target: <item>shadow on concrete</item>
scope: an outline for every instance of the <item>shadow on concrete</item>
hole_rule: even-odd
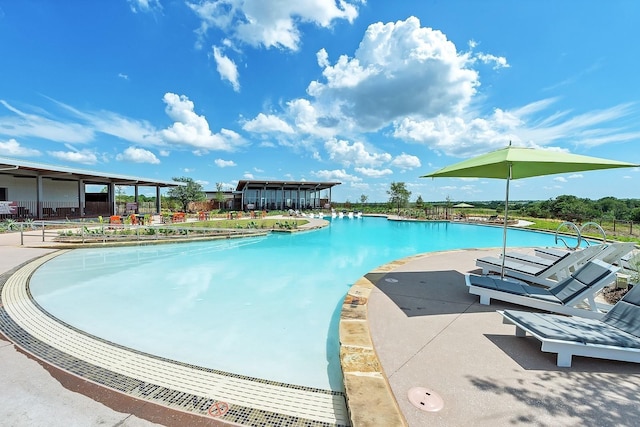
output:
[[[464,274],[454,270],[444,270],[442,271],[403,272],[394,271],[386,273],[371,273],[365,276],[368,279],[409,317],[429,315],[495,311],[497,306],[485,306],[478,304],[478,297],[470,295],[464,281]]]
[[[616,374],[604,374],[591,372],[561,371],[549,371],[547,366],[545,371],[538,373],[532,378],[514,381],[513,377],[519,377],[517,370],[503,378],[483,377],[468,375],[467,377],[471,385],[484,392],[492,393],[499,397],[504,397],[506,402],[509,396],[525,404],[528,409],[513,411],[510,422],[514,425],[548,425],[542,420],[548,415],[560,417],[557,425],[565,424],[567,416],[572,418],[576,425],[615,426],[626,426],[637,425],[637,418],[640,414],[640,407],[637,402],[638,384],[637,368],[633,380],[626,380],[627,375],[618,369]],[[620,363],[614,363],[619,368],[628,368]]]

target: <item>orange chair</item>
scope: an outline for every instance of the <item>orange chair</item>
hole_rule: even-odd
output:
[[[112,215],[114,216],[110,216],[110,224],[122,224],[122,221],[120,216],[118,215]]]

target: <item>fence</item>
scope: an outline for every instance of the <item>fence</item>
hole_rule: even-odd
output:
[[[78,221],[33,221],[29,223],[15,223],[13,227],[20,230],[20,244],[24,245],[25,240],[60,243],[76,244],[126,242],[141,243],[159,241],[168,241],[203,238],[214,239],[222,239],[263,236],[268,234],[269,230],[247,229],[209,228],[181,226],[114,224]]]

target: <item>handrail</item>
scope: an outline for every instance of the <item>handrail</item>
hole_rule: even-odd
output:
[[[598,224],[595,222],[587,222],[580,227],[580,230],[581,234],[584,229],[588,226],[594,226],[602,233],[603,237],[603,243],[606,243],[606,233],[602,227]],[[587,241],[587,245],[589,242],[586,238],[585,241]]]
[[[561,223],[556,230],[555,235],[555,243],[558,243],[558,240],[562,241],[567,248],[574,250],[580,247],[581,242],[582,238],[581,231],[575,223],[568,221],[564,221],[566,222]],[[570,247],[567,243],[562,237],[558,237],[558,232],[563,226],[567,226],[574,229],[577,235],[577,243],[575,247]]]

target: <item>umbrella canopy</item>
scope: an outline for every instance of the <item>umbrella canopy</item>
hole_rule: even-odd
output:
[[[504,255],[506,251],[506,238],[509,192],[509,180],[539,176],[594,170],[628,167],[637,167],[638,165],[630,163],[548,150],[510,146],[451,165],[421,177],[452,177],[497,178],[506,180],[506,189],[501,277],[504,277]]]
[[[561,152],[538,149],[508,146],[504,148],[451,165],[421,177],[468,177],[483,178],[516,179],[554,174],[623,167],[635,167],[639,165],[618,161]]]
[[[464,203],[459,203],[455,205],[453,205],[453,208],[473,208],[474,206],[470,204]]]

